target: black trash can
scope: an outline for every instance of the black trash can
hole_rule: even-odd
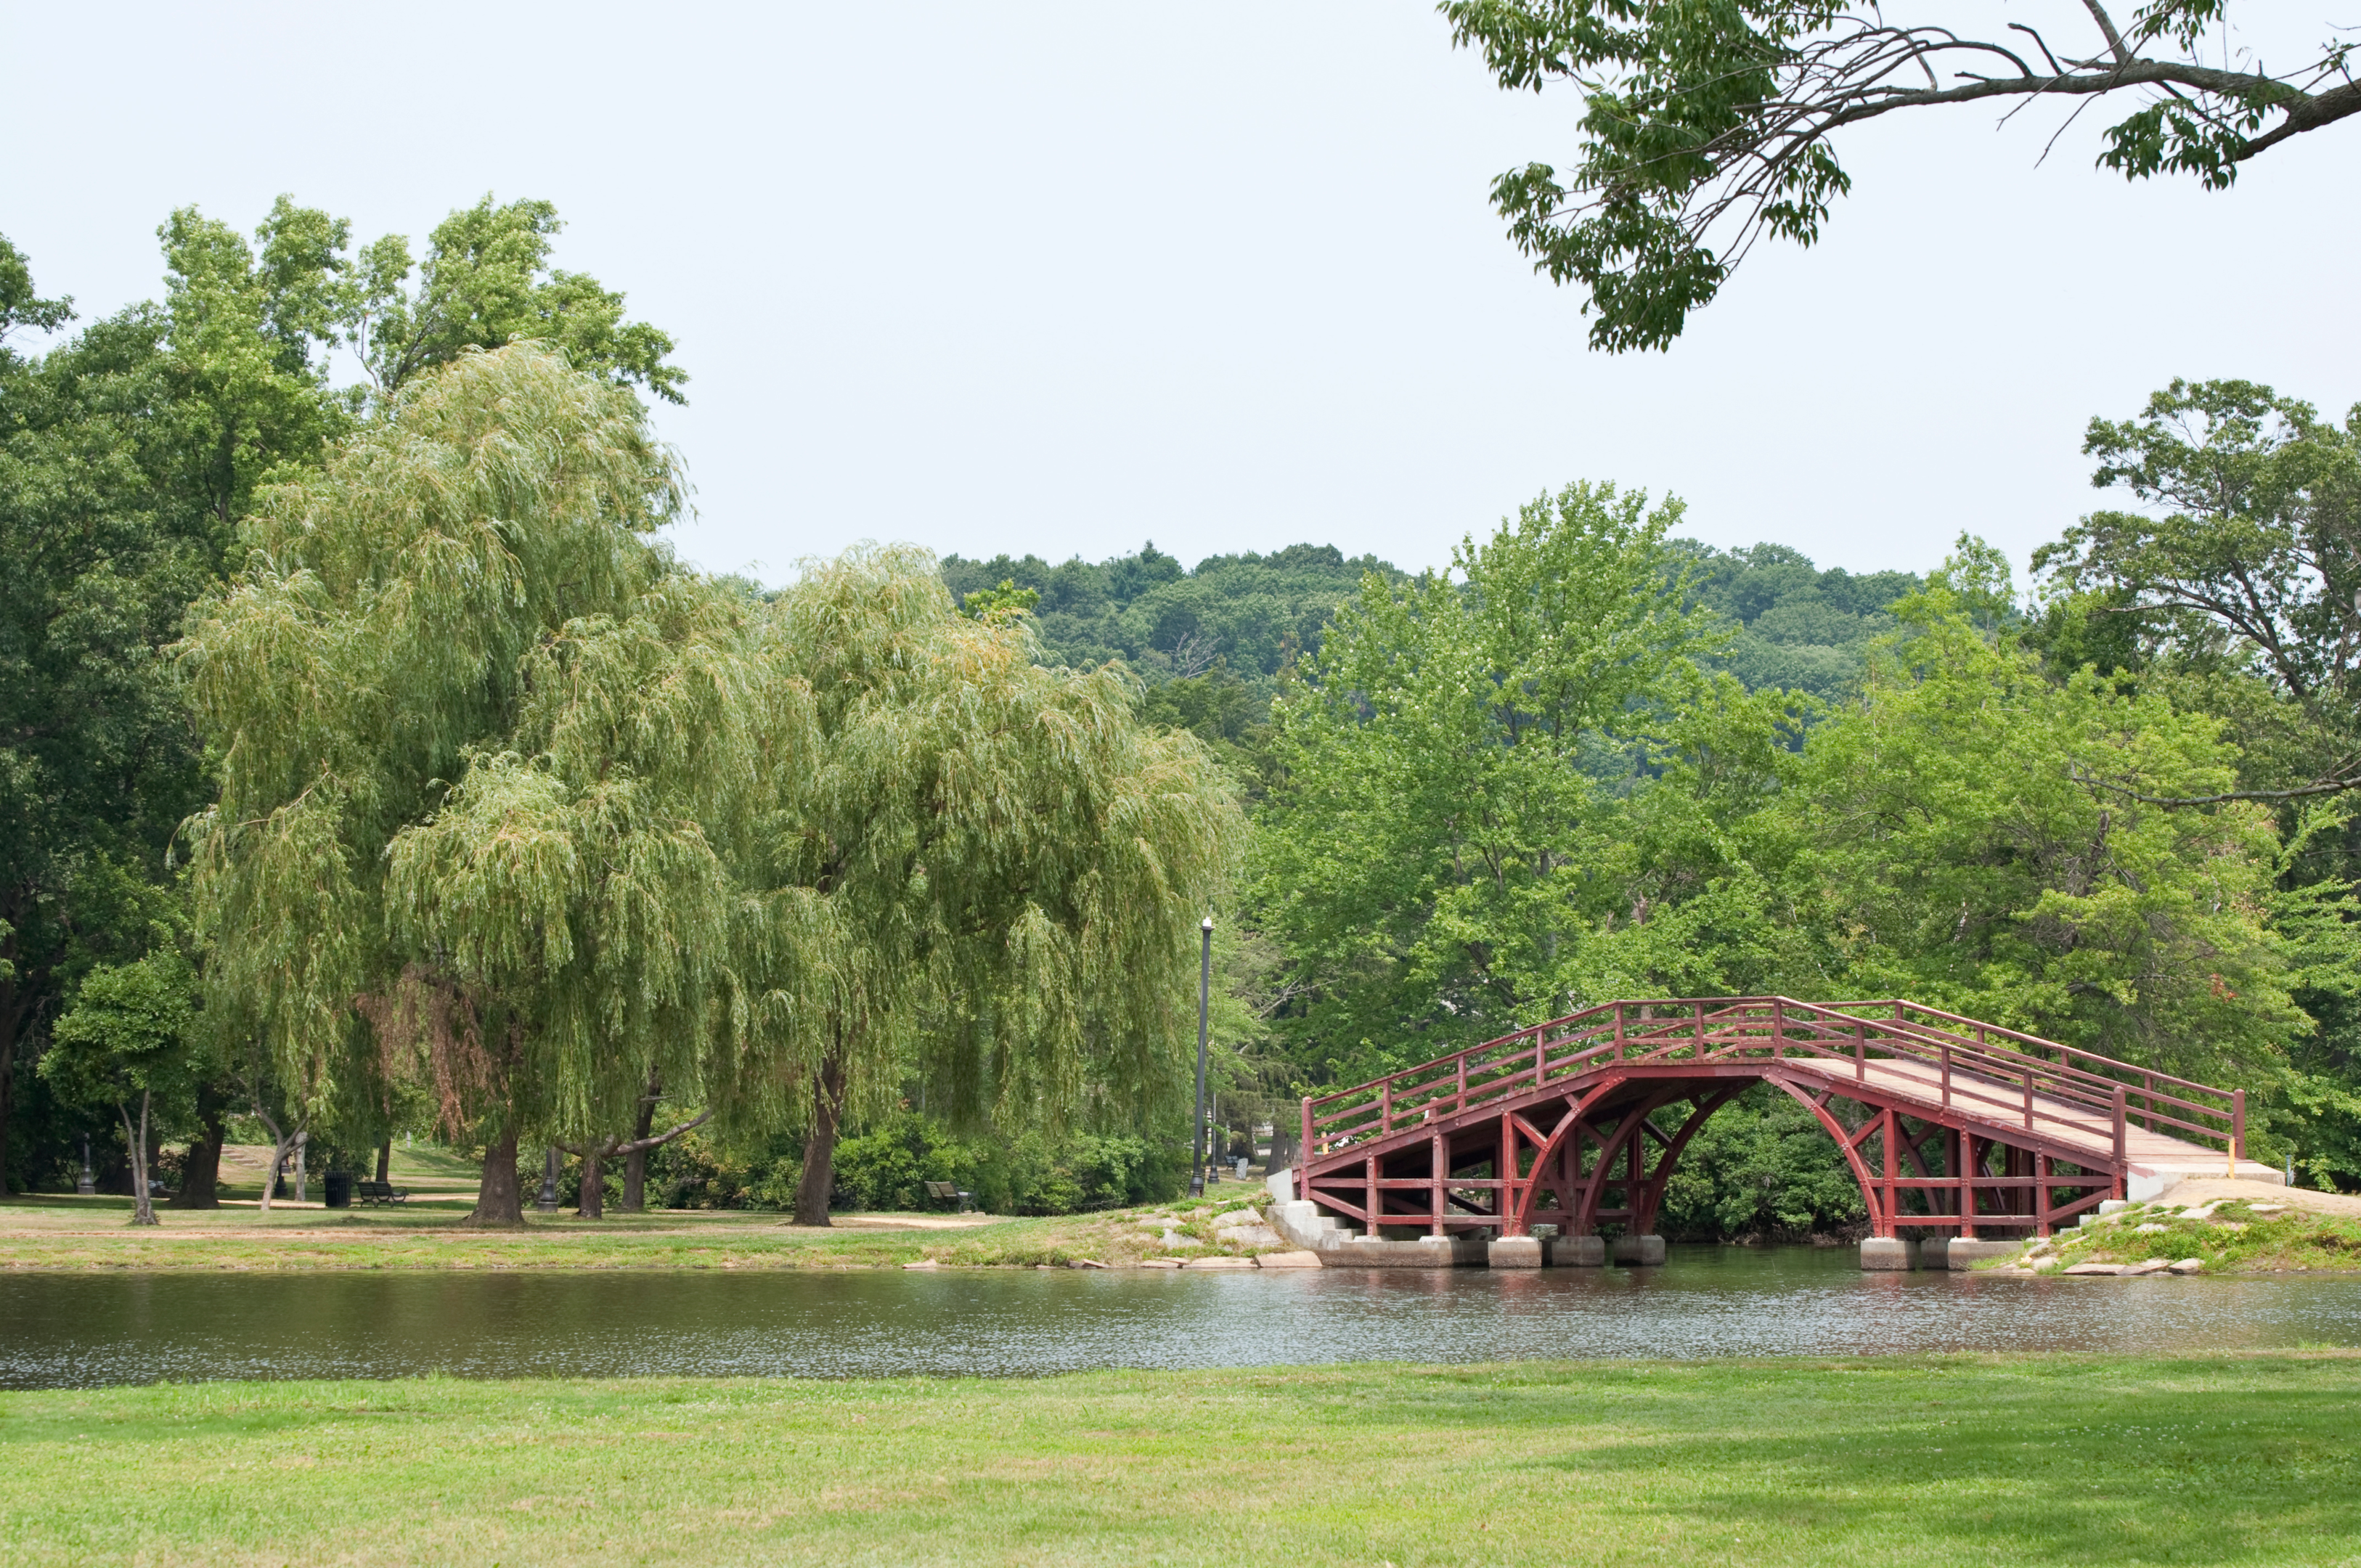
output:
[[[332,1170],[324,1175],[324,1207],[332,1209],[350,1208],[351,1204],[353,1178],[350,1173]]]

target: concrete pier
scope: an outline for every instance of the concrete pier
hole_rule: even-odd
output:
[[[1863,1271],[1907,1271],[1919,1266],[1920,1243],[1911,1237],[1872,1237],[1864,1238],[1860,1245],[1860,1264]]]
[[[1655,1234],[1628,1235],[1617,1237],[1612,1247],[1613,1262],[1620,1266],[1658,1266],[1664,1264],[1666,1257],[1666,1245],[1663,1237]]]
[[[1558,1235],[1551,1239],[1548,1249],[1548,1261],[1552,1267],[1601,1267],[1607,1263],[1605,1238],[1592,1234],[1577,1236]]]
[[[1491,1268],[1541,1268],[1543,1264],[1543,1246],[1541,1238],[1526,1235],[1499,1237],[1488,1243],[1487,1264]]]
[[[1952,1271],[1968,1271],[1977,1262],[1988,1259],[2014,1256],[2021,1245],[2018,1240],[1974,1239],[1953,1239],[1946,1248],[1946,1265]]]

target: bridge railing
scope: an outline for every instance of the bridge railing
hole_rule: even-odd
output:
[[[1956,1106],[1984,1120],[2016,1122],[2030,1130],[2044,1117],[2109,1135],[2119,1165],[2131,1124],[2236,1152],[2244,1143],[2244,1095],[2136,1067],[2051,1041],[1899,1000],[1816,1003],[1774,997],[1638,1000],[1602,1003],[1303,1103],[1301,1134],[1307,1162],[1438,1120],[1449,1121],[1615,1061],[1648,1062],[1807,1059],[1850,1063],[1864,1081],[1871,1063],[1905,1065],[1918,1093],[1943,1109]]]
[[[2220,1089],[2153,1069],[2140,1068],[2076,1047],[1912,1003],[1891,1000],[1828,1004],[1824,1011],[1851,1014],[1890,1013],[1881,1023],[1901,1022],[1914,1037],[1949,1045],[1955,1050],[1971,1047],[2010,1072],[2027,1056],[2054,1068],[2063,1098],[2082,1099],[2094,1105],[2108,1100],[2119,1086],[2125,1091],[2128,1116],[2150,1131],[2169,1130],[2223,1146],[2243,1146],[2243,1091]],[[1994,1039],[2011,1042],[1994,1051]]]

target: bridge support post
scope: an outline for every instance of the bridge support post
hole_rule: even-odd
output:
[[[1660,1234],[1625,1234],[1615,1239],[1612,1250],[1613,1260],[1619,1266],[1660,1266],[1666,1261],[1666,1244]]]
[[[1863,1238],[1860,1245],[1860,1259],[1862,1271],[1908,1271],[1918,1266],[1919,1243],[1914,1238],[1896,1236]]]
[[[1449,1168],[1448,1138],[1439,1133],[1431,1136],[1430,1239],[1441,1240],[1448,1238],[1445,1223]]]
[[[1958,1239],[1971,1241],[1976,1240],[1976,1219],[1978,1201],[1974,1179],[1984,1157],[1973,1134],[1962,1128],[1958,1135],[1961,1159],[1958,1168],[1960,1226],[1957,1234]]]
[[[1607,1262],[1605,1239],[1595,1234],[1567,1235],[1561,1234],[1551,1240],[1548,1251],[1548,1262],[1552,1266],[1601,1267]]]
[[[1491,1268],[1541,1268],[1543,1263],[1543,1248],[1542,1239],[1532,1235],[1504,1235],[1489,1241],[1487,1250],[1487,1264]]]

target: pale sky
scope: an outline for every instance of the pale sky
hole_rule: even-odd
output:
[[[485,192],[552,199],[567,222],[556,262],[593,273],[677,340],[691,406],[658,417],[688,464],[699,512],[678,543],[698,564],[785,580],[798,558],[878,538],[969,554],[1114,555],[1149,539],[1183,559],[1313,540],[1420,567],[1543,489],[1589,477],[1685,498],[1688,533],[1722,546],[1780,540],[1832,566],[1924,569],[1965,529],[2024,556],[2094,503],[2079,441],[2091,415],[2126,416],[2173,375],[2259,378],[2339,412],[2361,396],[2354,296],[2361,122],[2305,137],[2254,162],[2228,194],[2174,179],[2134,185],[2092,167],[2102,104],[2040,157],[2064,110],[1967,108],[1861,128],[1839,147],[1857,181],[1816,250],[1763,247],[1669,355],[1593,354],[1577,295],[1533,277],[1486,200],[1492,176],[1530,159],[1573,162],[1576,97],[1501,93],[1423,3],[1066,4],[75,6],[6,5],[9,156],[0,167],[0,229],[28,253],[44,293],[71,292],[86,318],[161,292],[155,226],[183,203],[250,229],[279,192],[412,239]],[[2079,5],[1976,3],[1964,8],[2071,34]],[[2323,13],[2317,0],[2246,1],[2275,27]],[[2307,21],[2264,49],[2276,64],[2328,30]]]

